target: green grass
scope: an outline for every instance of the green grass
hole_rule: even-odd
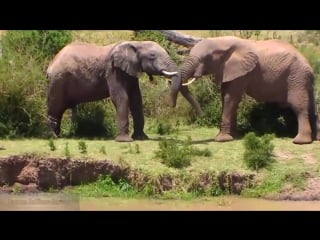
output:
[[[0,140],[0,145],[6,148],[0,151],[0,157],[18,154],[30,153],[34,153],[45,156],[56,157],[65,157],[65,147],[67,143],[72,158],[84,158],[102,160],[109,159],[117,162],[121,158],[128,161],[134,167],[140,168],[151,171],[161,172],[169,169],[169,168],[160,163],[160,159],[155,159],[154,151],[158,149],[158,143],[164,137],[157,134],[146,131],[151,139],[148,141],[137,141],[129,143],[120,143],[113,140],[90,140],[80,139],[87,145],[87,154],[84,156],[79,149],[79,139],[53,139],[56,151],[50,151],[49,140],[39,139],[26,139],[10,140],[4,139]],[[170,139],[170,138],[184,141],[188,135],[193,140],[191,145],[203,150],[207,148],[212,152],[212,156],[208,157],[200,156],[195,159],[188,168],[190,170],[212,170],[219,171],[226,170],[231,171],[235,170],[240,171],[248,171],[241,160],[242,155],[244,151],[243,140],[236,140],[231,142],[219,143],[213,141],[214,136],[218,133],[218,129],[192,126],[182,126],[177,133],[170,135],[166,135],[165,138]],[[315,162],[311,166],[320,164],[320,153],[319,142],[305,145],[294,145],[291,138],[275,138],[273,142],[275,146],[276,160],[283,165],[291,165],[294,159],[296,163],[302,166],[309,166],[308,161],[303,159],[311,158],[310,162]],[[137,143],[139,147],[139,154],[136,153]],[[105,147],[105,154],[100,150]],[[169,170],[172,171],[179,171],[174,169]]]
[[[0,156],[6,156],[16,154],[34,153],[45,156],[56,157],[65,157],[65,149],[67,142],[71,158],[84,159],[84,158],[102,160],[108,159],[116,162],[123,161],[127,162],[134,168],[140,169],[150,174],[169,173],[177,173],[179,170],[167,167],[160,160],[155,158],[155,152],[158,148],[159,141],[163,138],[170,139],[170,138],[184,141],[188,135],[192,140],[192,145],[202,150],[208,148],[212,154],[210,157],[198,156],[193,160],[187,169],[191,171],[200,171],[204,170],[213,171],[221,171],[225,170],[232,171],[247,171],[244,167],[239,157],[244,149],[242,145],[242,141],[236,141],[222,144],[213,142],[213,138],[217,133],[218,129],[191,127],[179,127],[178,133],[164,136],[146,131],[151,140],[147,141],[137,141],[129,143],[118,143],[113,140],[87,140],[81,139],[87,144],[87,155],[81,153],[78,147],[79,139],[57,139],[53,140],[56,150],[52,152],[48,144],[50,140],[34,139],[10,140],[0,140],[0,144],[7,149],[0,151]],[[136,144],[139,144],[139,154],[136,153]],[[105,146],[105,154],[100,150]]]

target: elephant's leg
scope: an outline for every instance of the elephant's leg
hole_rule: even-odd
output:
[[[235,80],[235,81],[222,84],[221,94],[222,94],[222,105],[223,110],[222,115],[221,126],[220,131],[216,137],[215,136],[215,141],[220,142],[232,141],[237,135],[237,109],[242,97],[244,89],[243,82],[240,80]]]
[[[55,136],[55,137],[59,137],[61,132],[61,123],[62,117],[64,113],[67,108],[65,105],[66,104],[61,104],[61,102],[57,103],[56,102],[52,103],[51,100],[48,104],[48,112],[47,110],[48,121],[47,121],[49,126],[53,132]]]
[[[110,96],[113,103],[116,109],[117,116],[117,120],[118,134],[115,140],[118,142],[130,142],[134,140],[129,136],[129,109],[128,96],[123,84],[117,81],[113,81],[110,85]]]
[[[132,138],[136,140],[145,140],[150,138],[144,133],[144,124],[145,124],[143,112],[143,105],[141,91],[140,91],[138,79],[131,79],[129,89],[128,87],[129,105],[133,120],[133,125],[134,131],[132,135]]]
[[[48,117],[48,124],[49,126],[52,130],[55,136],[56,137],[60,137],[61,129],[61,122],[62,116],[64,111],[62,111],[56,114],[49,114]]]
[[[302,93],[302,95],[293,94],[293,90],[292,92],[289,92],[288,101],[295,113],[297,117],[298,123],[298,132],[294,139],[293,138],[293,143],[298,144],[308,144],[312,142],[312,130],[310,122],[310,118],[314,113],[315,112],[310,112],[310,100],[307,93]],[[297,91],[300,93],[301,89]]]

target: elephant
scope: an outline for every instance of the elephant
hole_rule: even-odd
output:
[[[71,108],[73,118],[76,111],[76,106],[81,103],[92,101],[97,101],[109,97],[116,109],[118,133],[115,140],[119,142],[130,142],[134,140],[144,140],[149,138],[144,131],[144,121],[142,97],[139,85],[139,78],[142,72],[147,73],[152,79],[152,75],[160,75],[171,79],[170,98],[166,104],[173,107],[176,105],[170,99],[176,99],[179,91],[181,81],[178,67],[165,50],[158,43],[151,41],[121,41],[108,45],[101,46],[95,44],[79,42],[74,42],[67,45],[57,53],[47,68],[46,75],[49,81],[47,96],[47,113],[48,123],[53,132],[56,137],[60,137],[60,125],[63,114],[67,109]],[[201,112],[200,104],[195,99],[187,90],[180,91],[195,108],[197,112]],[[129,113],[130,111],[133,119],[133,134],[129,137]]]
[[[222,115],[219,133],[215,136],[214,140],[218,142],[224,142],[231,141],[238,137],[237,124],[237,109],[245,93],[247,95],[259,102],[274,103],[291,108],[294,112],[297,118],[298,126],[298,130],[296,135],[292,141],[295,144],[307,144],[311,143],[315,140],[320,140],[320,123],[317,111],[315,96],[315,74],[308,60],[294,47],[286,41],[274,39],[264,40],[257,40],[245,39],[234,36],[219,36],[221,37],[204,38],[192,47],[189,54],[179,66],[179,70],[181,75],[182,88],[187,88],[187,86],[200,77],[205,75],[209,75],[213,76],[213,82],[221,87]]]

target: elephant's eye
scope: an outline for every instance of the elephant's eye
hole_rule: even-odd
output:
[[[150,52],[149,55],[150,60],[151,59],[155,59],[156,57],[156,53],[154,52]]]

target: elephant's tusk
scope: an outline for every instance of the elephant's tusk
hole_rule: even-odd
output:
[[[182,86],[186,86],[190,84],[196,80],[196,78],[193,78],[193,79],[187,82],[188,83],[183,83]]]
[[[169,76],[173,76],[178,74],[178,72],[168,72],[164,70],[162,70],[162,73],[165,75]]]

